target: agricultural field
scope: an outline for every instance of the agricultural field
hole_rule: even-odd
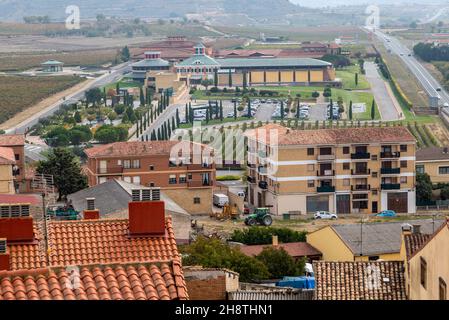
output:
[[[65,24],[61,23],[41,24],[30,24],[20,23],[4,22],[0,22],[0,35],[43,35],[49,32],[53,32],[62,31],[66,30]]]
[[[47,77],[31,77],[9,76],[0,76],[0,92],[2,92],[2,99],[0,99],[0,123],[4,122],[12,117],[16,114],[22,111],[44,99],[52,95],[69,88],[83,81],[82,78],[71,76]]]
[[[413,135],[417,141],[418,148],[433,147],[433,146],[440,147],[448,144],[449,140],[447,129],[439,122],[431,123],[426,123],[412,122],[407,122],[407,127]]]
[[[6,72],[11,71],[22,71],[27,69],[40,67],[41,63],[52,59],[61,61],[65,63],[65,66],[84,66],[99,67],[102,65],[115,62],[117,54],[117,49],[106,49],[102,50],[76,51],[69,52],[51,53],[37,53],[39,54],[32,53],[10,54],[0,54],[0,71]]]

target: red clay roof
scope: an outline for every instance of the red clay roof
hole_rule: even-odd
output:
[[[146,264],[142,263],[137,264],[84,266],[79,268],[79,273],[70,274],[70,270],[62,269],[45,269],[12,271],[0,271],[0,300],[169,300],[178,299],[183,300],[188,299],[186,288],[181,266],[177,260],[172,263],[168,262]]]
[[[20,146],[25,145],[25,136],[20,134],[16,134],[14,135],[0,135],[0,146]]]
[[[407,259],[411,257],[429,240],[432,236],[431,234],[423,234],[419,233],[421,234],[408,234],[404,236],[404,240],[405,244]]]
[[[274,248],[283,248],[290,256],[295,257],[301,257],[320,256],[323,254],[315,248],[306,242],[295,242],[293,243],[282,243]],[[246,245],[240,247],[241,252],[249,256],[255,256],[261,253],[265,247],[272,247],[272,245]]]
[[[0,147],[0,164],[11,164],[11,165],[15,163],[15,158],[14,151],[10,148],[4,147]]]
[[[169,155],[173,147],[177,146],[184,147],[190,145],[191,143],[187,141],[150,141],[146,142],[140,141],[133,141],[129,142],[118,142],[89,148],[84,151],[89,158],[104,157],[136,156],[137,157],[149,155]],[[202,145],[203,149],[204,145]]]
[[[427,147],[429,148],[424,148],[416,151],[416,161],[420,161],[445,160],[449,160],[449,151],[447,148],[433,147]]]
[[[289,129],[279,125],[274,124],[270,124],[248,132],[248,136],[253,137],[261,137],[264,132],[268,143],[270,140],[270,135],[277,132],[278,136],[278,145],[325,145],[358,144],[381,143],[403,143],[416,141],[413,135],[404,127],[371,127],[328,129],[312,130],[301,130]]]

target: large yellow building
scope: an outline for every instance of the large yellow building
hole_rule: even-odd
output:
[[[307,242],[318,250],[322,252],[323,256],[322,259],[326,261],[374,261],[378,260],[391,261],[405,261],[405,256],[401,253],[402,235],[402,229],[404,225],[412,225],[419,226],[422,234],[429,235],[446,222],[443,220],[436,220],[429,219],[425,220],[419,220],[396,222],[366,223],[360,224],[347,224],[329,225],[307,235]]]
[[[0,194],[15,194],[14,179],[13,172],[16,161],[15,160],[15,155],[13,149],[4,147],[0,147]]]
[[[195,47],[195,55],[175,65],[176,72],[180,74],[181,78],[193,84],[200,84],[202,80],[208,79],[213,81],[216,78],[218,86],[231,87],[277,85],[321,85],[325,84],[334,85],[339,85],[335,81],[335,70],[332,64],[325,61],[309,58],[239,58],[215,59],[207,55],[204,45],[200,44]]]
[[[442,148],[438,147],[430,147],[421,149],[416,152],[416,173],[427,173],[430,177],[432,183],[449,183],[449,149],[446,147]]]
[[[389,209],[394,210],[399,213],[415,213],[415,139],[405,127],[327,129],[321,130],[293,130],[274,124],[270,124],[248,132],[248,164],[249,202],[256,207],[270,207],[271,214],[278,215],[287,213],[294,214],[309,214],[321,210],[342,214],[357,213],[375,213]]]
[[[445,221],[432,235],[426,235],[419,232],[411,232],[404,234],[402,252],[406,252],[406,271],[407,295],[410,300],[448,300],[449,268],[449,221]]]

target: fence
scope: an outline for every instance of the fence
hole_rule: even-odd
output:
[[[240,290],[242,291],[228,292],[228,300],[313,300],[315,290],[292,290],[274,291],[268,290],[264,291],[260,290]]]

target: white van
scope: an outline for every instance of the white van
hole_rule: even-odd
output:
[[[223,207],[227,204],[229,203],[229,199],[227,195],[223,194],[214,194],[213,197],[213,204],[218,207]]]

